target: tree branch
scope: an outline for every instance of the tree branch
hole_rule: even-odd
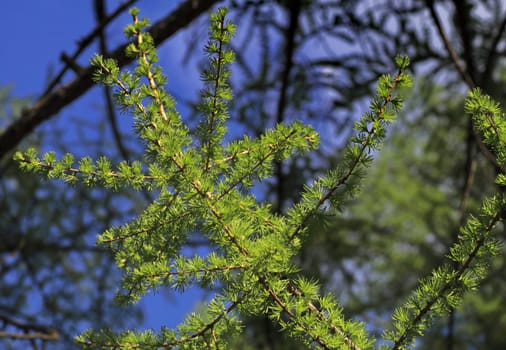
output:
[[[475,61],[473,55],[473,33],[469,24],[471,15],[470,13],[471,9],[469,4],[467,0],[452,0],[454,4],[455,8],[455,14],[457,26],[458,30],[459,30],[463,48],[463,57],[466,64],[466,70],[471,79],[476,85],[476,80],[477,70],[475,66]]]
[[[437,29],[441,39],[454,65],[464,81],[468,86],[471,90],[474,86],[475,88],[475,83],[472,77],[465,67],[463,67],[456,52],[455,51],[448,37],[445,32],[441,22],[434,7],[434,0],[426,0],[426,3],[432,18]]]
[[[276,124],[282,123],[284,119],[284,113],[287,106],[286,98],[289,82],[290,73],[294,64],[293,60],[296,46],[296,36],[302,5],[301,0],[292,0],[289,4],[287,9],[289,13],[289,24],[285,31],[285,56],[282,74],[281,75],[281,85],[280,89],[276,115]],[[277,189],[276,187],[277,197],[276,212],[282,212],[284,202],[288,198],[286,198],[283,167],[282,166],[283,162],[280,160],[275,163],[275,171],[277,182]]]
[[[66,106],[76,100],[93,86],[92,78],[93,68],[89,66],[83,69],[83,73],[72,81],[59,89],[48,95],[44,96],[34,103],[33,107],[23,110],[20,118],[11,123],[0,136],[0,159],[17,146],[22,139],[39,125],[53,116]],[[192,0],[187,0],[171,13],[151,27],[150,32],[154,40],[156,46],[190,23],[201,14],[207,10],[220,0],[204,0],[200,1]],[[117,60],[119,67],[122,67],[131,62],[133,58],[127,58],[124,53],[126,47],[129,43],[125,43],[117,48],[111,53],[110,57]]]
[[[107,86],[103,87],[104,98],[106,102],[106,112],[116,146],[123,159],[128,161],[129,157],[128,153],[122,141],[122,139],[117,122],[117,116],[115,112],[112,96],[111,88]],[[94,0],[94,7],[96,19],[99,24],[105,21],[106,17],[105,0]],[[107,55],[107,42],[105,33],[103,29],[101,29],[98,35],[99,41],[100,53],[105,56]]]
[[[35,340],[37,339],[49,341],[55,341],[59,340],[60,336],[59,332],[55,329],[31,323],[25,323],[18,320],[12,318],[6,315],[0,314],[0,320],[6,325],[10,325],[15,327],[21,330],[21,332],[0,331],[0,338],[8,338],[22,340]]]
[[[476,84],[467,68],[463,67],[445,32],[438,15],[434,7],[434,0],[426,0],[426,4],[430,12],[432,18],[434,22],[445,47],[454,65],[469,89],[476,87]],[[495,156],[484,144],[481,137],[474,132],[474,138],[481,152],[494,166],[497,170],[502,170],[502,167],[499,165]]]

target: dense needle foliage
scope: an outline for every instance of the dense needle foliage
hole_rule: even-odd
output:
[[[158,348],[227,349],[226,342],[241,332],[241,315],[266,315],[291,336],[310,347],[328,349],[363,349],[375,346],[377,341],[366,331],[366,324],[345,318],[342,307],[334,296],[320,293],[319,282],[300,276],[292,258],[299,252],[309,228],[314,232],[325,216],[338,214],[347,201],[356,195],[374,153],[380,149],[388,126],[402,107],[399,89],[412,84],[405,71],[409,63],[408,57],[398,56],[395,60],[398,70],[393,76],[385,75],[380,78],[370,108],[355,125],[355,134],[349,141],[340,164],[306,186],[299,201],[286,210],[286,214],[275,213],[268,203],[259,203],[252,192],[255,184],[270,178],[275,162],[318,148],[319,137],[311,127],[298,122],[277,125],[257,138],[247,137],[226,143],[228,112],[227,106],[233,96],[228,84],[234,54],[228,47],[236,27],[225,18],[227,10],[222,8],[212,15],[206,52],[210,63],[201,76],[204,83],[200,102],[201,121],[195,133],[190,132],[175,108],[175,102],[163,87],[166,79],[158,65],[153,39],[144,31],[149,22],[138,18],[138,10],[132,10],[133,22],[124,32],[135,41],[127,48],[127,54],[137,58],[135,70],[121,72],[115,62],[98,55],[92,59],[96,82],[114,87],[117,106],[135,117],[135,133],[145,144],[145,158],[141,161],[114,164],[104,156],[94,161],[89,156],[76,161],[70,153],[59,158],[52,151],[40,157],[35,149],[16,153],[15,158],[24,170],[38,173],[49,179],[61,179],[71,184],[81,183],[116,190],[123,187],[154,192],[158,197],[136,219],[122,226],[111,228],[99,236],[98,243],[111,249],[124,275],[118,301],[122,303],[134,303],[149,291],[161,287],[183,290],[193,284],[218,291],[202,312],[192,314],[176,329],[162,329],[159,333],[131,331],[115,333],[105,329],[86,331],[75,339],[83,348],[104,349]],[[421,279],[419,286],[394,314],[392,328],[384,332],[384,341],[378,342],[382,348],[402,349],[412,346],[416,336],[422,335],[433,319],[458,306],[465,292],[475,290],[486,273],[488,260],[499,250],[492,233],[505,206],[504,193],[498,192],[495,196],[485,199],[481,211],[470,218],[449,254],[449,263],[434,270],[431,276]],[[494,152],[501,167],[506,159],[504,117],[498,105],[478,90],[472,90],[465,106],[487,146]],[[181,251],[188,239],[195,235],[204,235],[212,248],[206,256],[184,256]],[[501,172],[496,179],[499,187],[506,185],[506,177]]]

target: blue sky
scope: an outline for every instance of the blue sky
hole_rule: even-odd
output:
[[[0,15],[6,37],[3,41],[0,58],[0,87],[11,86],[13,97],[30,97],[33,101],[43,92],[51,72],[55,75],[63,65],[58,59],[62,51],[71,56],[77,47],[77,42],[94,28],[95,20],[91,0],[72,1],[52,0],[40,1],[28,0],[4,1]],[[191,65],[181,66],[185,45],[192,32],[182,31],[162,45],[159,52],[160,62],[169,78],[168,91],[177,91],[176,97],[193,96],[199,87],[199,75]],[[173,327],[180,322],[186,313],[192,310],[202,294],[195,290],[190,290],[182,297],[172,294],[169,299],[164,293],[152,294],[140,302],[145,310],[144,328],[158,328],[162,325]],[[97,107],[103,106],[103,99],[99,90],[95,87],[75,103],[63,110],[58,117],[48,120],[41,128],[49,128],[56,123],[64,126],[70,118],[79,115],[86,115],[93,119],[102,116],[102,112],[97,113]],[[162,1],[144,0],[135,5],[141,9],[141,16],[148,17],[153,24],[177,5],[181,1]],[[109,48],[115,48],[117,44],[125,41],[122,31],[123,27],[130,22],[130,16],[125,14],[117,19],[108,27]],[[78,63],[86,66],[97,45],[93,45],[81,55]],[[122,117],[120,122],[122,130],[128,130],[131,124],[129,118]],[[121,1],[107,1],[107,9],[110,13]],[[67,82],[74,78],[73,72],[69,72],[63,81]]]
[[[45,1],[20,0],[3,2],[0,16],[5,29],[8,34],[2,46],[0,83],[3,87],[7,84],[14,84],[14,94],[22,96],[40,94],[47,81],[48,69],[58,70],[62,65],[59,59],[60,53],[65,52],[70,55],[77,48],[77,42],[94,28],[95,20],[91,0],[71,1],[51,0]],[[142,9],[141,15],[147,17],[154,22],[174,8],[181,1],[139,1],[137,6]],[[115,20],[108,29],[110,48],[114,47],[116,43],[125,42],[122,30],[125,24],[129,23],[130,17],[127,13]],[[94,45],[80,56],[79,64],[86,65],[88,60],[96,49]],[[122,2],[119,1],[108,1],[108,10],[111,11]],[[181,38],[177,40],[169,40],[168,45],[181,45]],[[181,50],[173,50],[175,54]],[[67,80],[73,76],[67,76]]]

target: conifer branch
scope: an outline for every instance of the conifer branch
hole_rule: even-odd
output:
[[[219,33],[220,37],[218,41],[218,47],[215,48],[216,52],[214,52],[216,56],[214,61],[216,65],[211,75],[209,83],[213,84],[210,97],[211,103],[210,109],[206,110],[205,104],[200,105],[207,117],[205,121],[205,133],[207,134],[205,138],[203,147],[207,153],[205,156],[204,165],[204,169],[209,170],[210,166],[210,162],[213,155],[211,151],[212,143],[213,143],[212,136],[215,132],[215,126],[217,114],[223,111],[217,106],[224,100],[218,96],[219,91],[222,84],[224,64],[223,60],[225,39],[226,28],[225,25],[225,18],[221,17],[218,22],[219,28],[215,28],[211,29],[211,33],[213,30]],[[210,42],[209,50],[212,50],[213,46]],[[203,93],[203,97],[205,98],[205,93]]]
[[[135,343],[129,333],[120,334],[118,339],[109,331],[104,331],[95,335],[90,335],[90,338],[78,337],[77,342],[87,349],[102,349],[106,348],[119,349],[173,349],[174,347],[189,346],[192,348],[202,348],[202,342],[206,342],[205,337],[207,333],[211,333],[214,348],[217,348],[219,342],[214,333],[214,329],[227,315],[235,310],[243,302],[251,291],[245,291],[243,295],[239,296],[212,319],[210,321],[203,324],[195,331],[188,335],[177,338],[173,332],[167,332],[159,336],[155,336],[149,332],[139,335],[143,340]]]
[[[260,274],[258,276],[258,280],[265,290],[281,308],[297,325],[305,330],[305,335],[310,337],[324,349],[331,349],[324,339],[314,333],[310,326],[300,321],[297,314],[293,313],[283,301],[279,295],[270,287],[267,276]],[[360,347],[355,344],[351,338],[342,330],[327,319],[312,302],[308,302],[307,310],[310,312],[315,313],[319,320],[329,323],[329,328],[332,333],[340,335],[348,346],[352,349],[356,350],[360,350]],[[222,214],[211,205],[208,205],[211,211],[224,230],[232,244],[233,244],[242,255],[248,257],[251,253],[242,245],[241,245],[230,226],[223,221]],[[303,295],[304,293],[290,283],[287,289],[293,297],[297,298]]]
[[[143,62],[147,69],[146,75],[149,82],[149,87],[152,91],[154,100],[159,109],[158,110],[163,120],[166,121],[168,120],[165,110],[165,107],[161,100],[159,95],[158,86],[153,75],[152,68],[152,59],[148,59],[148,55],[146,51],[142,50],[143,42],[143,35],[140,30],[134,33],[136,34],[138,50],[140,51],[140,58]],[[138,16],[133,14],[134,27],[139,25],[139,21]],[[140,103],[136,103],[137,108],[141,109],[142,113],[146,113],[143,107]],[[156,128],[156,125],[153,126]]]
[[[191,269],[169,271],[167,272],[165,268],[160,269],[160,271],[142,274],[142,278],[163,278],[165,279],[174,277],[181,276],[185,277],[193,275],[209,275],[215,272],[226,272],[234,270],[247,270],[249,266],[243,265],[224,265],[222,266],[216,266]]]
[[[143,234],[147,234],[154,229],[160,229],[167,226],[176,224],[181,221],[189,217],[194,213],[190,212],[187,212],[176,217],[171,218],[168,220],[160,220],[156,226],[141,227],[136,229],[129,227],[126,233],[117,234],[113,234],[109,237],[104,235],[99,241],[99,243],[104,244],[112,244],[138,236]]]
[[[297,327],[304,329],[304,335],[309,337],[314,341],[322,348],[328,350],[334,349],[327,343],[326,338],[319,335],[307,324],[301,321],[300,316],[291,310],[288,305],[283,302],[281,297],[270,287],[266,279],[262,277],[260,277],[259,281],[275,302]],[[346,333],[342,328],[332,323],[313,302],[308,301],[306,310],[311,313],[315,314],[319,322],[325,322],[328,326],[329,334],[325,335],[336,334],[340,336],[349,349],[354,350],[362,350]],[[294,283],[291,280],[286,288],[295,299],[303,297],[304,293],[300,289],[296,287]]]
[[[493,216],[489,217],[487,223],[478,222],[472,219],[468,225],[468,230],[476,230],[476,225],[483,225],[480,235],[473,244],[469,253],[465,259],[453,272],[448,264],[441,269],[434,271],[431,277],[423,281],[416,291],[408,300],[404,306],[405,309],[397,309],[394,318],[397,322],[396,328],[403,331],[399,334],[386,332],[386,339],[391,339],[392,335],[396,334],[392,350],[402,349],[413,341],[414,336],[421,335],[422,330],[428,326],[431,319],[442,315],[444,310],[454,308],[465,291],[475,289],[478,282],[468,278],[481,279],[480,271],[474,272],[475,276],[467,276],[469,270],[480,269],[479,264],[485,264],[479,260],[490,257],[480,251],[485,249],[490,251],[491,247],[486,247],[488,236],[497,223],[501,218],[501,212],[496,212]],[[465,244],[460,242],[451,249],[455,251],[460,248],[458,244]],[[503,199],[501,209],[502,210],[506,204]],[[437,286],[437,290],[433,291],[433,286]],[[427,294],[422,298],[422,293]],[[402,321],[406,326],[401,325]],[[444,281],[443,285],[439,281]]]
[[[69,161],[71,155],[67,154],[61,162],[55,159],[48,161],[43,161],[35,154],[30,150],[25,153],[17,152],[14,157],[19,163],[23,170],[37,169],[39,175],[49,178],[57,178],[62,179],[71,184],[74,184],[80,181],[85,183],[89,186],[102,186],[116,190],[119,189],[119,182],[121,180],[123,187],[133,187],[138,188],[151,189],[154,182],[163,178],[160,176],[146,175],[141,172],[140,164],[135,162],[129,165],[126,161],[121,163],[116,167],[121,171],[112,171],[109,165],[105,168],[102,168],[102,162],[106,158],[101,158],[96,165],[91,164],[88,158],[81,159],[80,163],[86,165],[81,168],[76,168],[69,165],[73,163],[73,158]],[[46,159],[53,154],[50,153],[45,155]],[[125,171],[128,171],[129,175],[125,175]],[[116,179],[117,181],[111,182],[112,179]]]
[[[124,270],[122,293],[117,296],[120,303],[135,302],[149,290],[162,286],[183,290],[193,282],[205,286],[219,286],[220,290],[202,313],[192,315],[175,330],[162,329],[161,333],[128,331],[116,334],[108,330],[85,332],[75,340],[84,347],[133,349],[156,348],[219,348],[240,326],[235,316],[245,313],[268,316],[292,337],[308,345],[325,349],[347,348],[357,350],[370,347],[373,341],[367,333],[363,324],[345,319],[337,300],[321,293],[319,284],[297,276],[297,267],[291,262],[300,249],[301,238],[311,221],[323,211],[338,209],[346,199],[354,196],[365,171],[372,161],[371,153],[380,148],[386,133],[386,128],[402,105],[402,98],[395,95],[399,88],[410,85],[411,79],[404,73],[409,63],[408,57],[396,57],[398,72],[394,77],[384,76],[379,79],[375,96],[367,113],[355,124],[356,133],[345,152],[342,164],[306,188],[299,203],[288,210],[287,214],[273,213],[271,205],[261,204],[248,192],[256,181],[272,175],[273,162],[287,158],[295,152],[306,152],[316,147],[318,137],[312,128],[296,123],[289,125],[280,124],[257,139],[246,138],[224,145],[229,100],[232,96],[227,80],[233,55],[227,48],[235,27],[225,20],[227,9],[220,9],[211,16],[210,40],[205,50],[209,55],[209,67],[202,75],[204,86],[200,108],[204,115],[196,136],[191,135],[175,108],[173,99],[164,89],[165,78],[156,63],[157,57],[153,37],[145,32],[148,22],[137,17],[138,10],[132,9],[133,23],[126,28],[126,33],[137,40],[127,48],[127,55],[138,58],[135,72],[121,72],[116,61],[97,56],[93,59],[96,80],[117,90],[114,95],[119,106],[133,113],[137,135],[145,142],[148,174],[140,162],[120,163],[113,172],[110,160],[104,157],[94,162],[88,157],[81,159],[78,167],[73,166],[73,155],[65,155],[60,161],[51,151],[39,159],[35,150],[15,154],[23,169],[72,183],[80,182],[115,189],[122,186],[137,189],[158,189],[160,197],[130,223],[109,229],[96,242],[111,245],[117,266]],[[405,347],[429,325],[431,319],[441,315],[457,305],[465,291],[474,290],[485,274],[487,261],[498,250],[491,233],[506,205],[505,195],[500,194],[484,201],[480,217],[470,218],[449,255],[454,265],[445,265],[433,272],[393,316],[395,330],[384,334],[396,350]],[[497,155],[497,162],[502,165],[506,162],[506,123],[498,105],[474,89],[466,103],[466,111],[471,113],[486,143]],[[216,250],[205,257],[197,256],[190,258],[183,256],[181,250],[193,232],[201,233]],[[496,182],[506,187],[506,174],[500,173]]]
[[[351,178],[359,174],[358,173],[368,160],[370,150],[378,147],[378,141],[384,137],[384,124],[391,121],[392,116],[388,110],[391,107],[398,110],[400,101],[394,100],[396,103],[390,106],[393,100],[393,95],[399,84],[403,85],[410,84],[406,79],[404,72],[407,66],[408,60],[400,66],[396,76],[391,80],[386,76],[383,77],[383,85],[388,88],[382,92],[381,101],[373,101],[370,112],[363,116],[361,122],[356,124],[356,128],[363,134],[351,141],[359,147],[354,149],[352,146],[347,147],[345,158],[349,158],[343,173],[329,186],[325,189],[325,193],[318,196],[316,201],[303,208],[302,217],[290,235],[290,240],[292,240],[303,232],[311,218],[319,211],[322,206],[334,196],[339,189],[347,185]],[[326,187],[322,180],[317,182],[313,187]],[[333,174],[326,175],[331,178]],[[307,203],[300,203],[303,206]]]
[[[290,329],[293,336],[307,339],[328,350],[343,343],[354,350],[362,348],[352,338],[368,343],[362,327],[351,322],[345,323],[336,303],[317,296],[314,286],[301,280],[300,286],[290,279],[280,279],[280,273],[291,275],[294,270],[289,261],[299,248],[292,241],[294,237],[287,237],[291,223],[270,213],[267,206],[258,206],[255,199],[236,190],[237,186],[252,187],[254,177],[261,179],[270,175],[273,161],[286,158],[296,151],[308,151],[316,146],[318,138],[313,129],[296,122],[288,126],[281,124],[252,142],[247,138],[223,147],[224,123],[227,117],[227,102],[232,96],[226,81],[229,72],[225,67],[234,57],[223,48],[233,33],[233,27],[224,21],[225,11],[220,9],[217,15],[213,15],[209,42],[210,68],[202,77],[206,85],[202,95],[209,103],[201,105],[207,119],[202,123],[200,148],[194,146],[186,128],[174,108],[172,99],[162,88],[165,79],[158,68],[152,64],[158,61],[151,36],[143,31],[149,22],[137,18],[138,10],[133,9],[133,24],[127,27],[126,33],[138,41],[127,48],[128,55],[137,57],[138,68],[132,73],[120,73],[118,63],[100,56],[94,56],[93,63],[97,68],[94,79],[106,85],[118,87],[115,97],[120,106],[133,112],[137,134],[147,142],[147,158],[155,161],[150,166],[151,181],[162,189],[159,202],[152,203],[138,219],[122,227],[110,229],[100,236],[97,242],[112,244],[117,265],[125,270],[123,286],[127,293],[117,297],[120,302],[133,302],[148,290],[172,281],[175,288],[182,288],[193,280],[208,283],[216,280],[254,283],[268,307],[270,316],[276,318],[285,313],[291,320],[280,322]],[[349,148],[341,180],[328,176],[328,191],[314,209],[298,216],[302,223],[333,196],[338,187],[346,184],[352,176],[359,175],[358,169],[369,161],[367,151],[377,148],[384,134],[384,124],[394,118],[390,109],[400,107],[400,99],[393,99],[392,92],[398,85],[408,84],[408,78],[399,74],[392,81],[385,76],[378,85],[378,94],[383,100],[375,100],[371,106],[372,111],[357,125],[356,148]],[[189,230],[200,228],[223,252],[218,265],[215,258],[209,257],[207,263],[198,259],[182,260],[177,256]],[[78,170],[93,179],[102,177],[106,186],[118,186],[122,182],[106,180],[112,178],[108,160],[100,159],[95,167],[89,159],[84,157]],[[51,175],[70,180],[64,176],[78,169],[71,167],[74,158],[67,156],[58,164],[53,153],[44,155],[44,162],[58,170]],[[238,299],[234,297],[235,302],[200,331],[162,344],[179,344],[210,331],[214,342],[217,338],[213,325],[235,308]],[[118,178],[133,174],[145,180],[141,163],[133,163],[132,169],[121,163]],[[122,335],[106,335],[118,343],[112,343],[98,334],[101,344],[120,344],[125,347],[137,347],[134,342],[122,342]],[[32,170],[42,165],[33,150],[26,155]],[[255,301],[245,293],[240,301],[252,305]],[[408,63],[406,58],[398,58],[399,69],[404,69]],[[312,300],[329,305],[323,311]],[[147,344],[140,335],[137,344]],[[136,181],[125,182],[135,188]],[[138,84],[143,77],[148,85]],[[91,334],[79,339],[94,339]],[[25,159],[23,155],[16,155],[19,160]]]
[[[393,341],[393,349],[401,349],[412,343],[415,336],[419,336],[430,324],[432,319],[449,312],[459,305],[464,293],[475,289],[486,274],[490,258],[498,253],[498,245],[492,236],[492,232],[495,226],[502,218],[502,214],[506,207],[506,198],[502,192],[492,197],[484,199],[479,218],[471,216],[461,229],[458,240],[450,250],[449,258],[453,261],[453,265],[445,265],[433,271],[430,277],[421,281],[419,286],[402,307],[396,310],[393,317],[395,330],[384,332],[385,338]],[[498,162],[502,166],[506,161],[506,122],[499,105],[486,96],[482,95],[480,89],[475,89],[470,92],[465,104],[465,110],[472,116],[477,131],[483,134],[485,144],[496,152]],[[506,178],[502,172],[495,181],[501,186],[506,186]]]
[[[178,343],[183,344],[187,341],[190,340],[196,339],[202,336],[207,332],[213,329],[214,326],[224,317],[238,307],[241,303],[245,301],[249,293],[245,293],[236,300],[230,303],[230,305],[224,310],[222,314],[219,315],[213,320],[207,324],[200,330],[189,337],[178,340]]]
[[[279,154],[279,150],[292,144],[291,142],[294,138],[298,140],[297,130],[293,129],[284,136],[285,128],[280,124],[277,129],[271,132],[275,138],[275,142],[271,143],[261,142],[267,138],[260,139],[258,142],[254,142],[247,146],[248,148],[239,152],[236,152],[232,155],[219,161],[219,163],[228,162],[230,169],[238,168],[242,168],[241,164],[234,164],[234,161],[240,162],[244,160],[248,163],[244,170],[230,175],[226,182],[227,187],[221,191],[217,198],[222,198],[226,195],[238,185],[248,183],[248,179],[255,175],[258,176],[260,168],[264,167],[277,158],[275,154]],[[317,142],[317,138],[314,133],[310,134],[304,137],[308,146],[313,147]],[[264,150],[261,156],[252,163],[249,155],[260,150]],[[266,170],[265,175],[270,174]],[[269,165],[269,169],[273,166]]]

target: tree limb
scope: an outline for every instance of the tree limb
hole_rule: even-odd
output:
[[[285,56],[283,64],[283,70],[281,74],[281,83],[276,115],[276,124],[281,124],[284,120],[284,115],[287,105],[287,100],[286,102],[290,73],[294,64],[294,57],[296,46],[296,34],[299,23],[299,18],[301,13],[302,5],[301,0],[295,0],[290,2],[287,8],[289,15],[289,24],[285,31]],[[283,162],[278,160],[275,164],[275,171],[277,182],[277,189],[276,187],[277,197],[276,212],[281,212],[283,208],[283,204],[287,200],[285,190],[283,166]]]
[[[472,77],[466,68],[461,65],[459,58],[452,45],[449,39],[444,30],[444,29],[435,9],[433,0],[426,0],[426,4],[443,43],[454,65],[464,81],[468,86],[471,90],[474,86],[475,88],[475,83]]]
[[[0,338],[22,339],[27,340],[32,340],[37,339],[49,341],[55,341],[59,340],[60,336],[58,330],[36,324],[29,323],[25,323],[18,320],[12,318],[6,315],[0,314],[0,320],[6,325],[10,325],[19,329],[20,329],[20,332],[0,331]]]
[[[471,19],[471,6],[467,0],[452,0],[454,4],[455,8],[455,18],[457,27],[460,34],[463,50],[463,57],[466,64],[466,70],[472,81],[476,84],[476,80],[477,71],[473,54],[473,45],[474,34],[469,23]]]

